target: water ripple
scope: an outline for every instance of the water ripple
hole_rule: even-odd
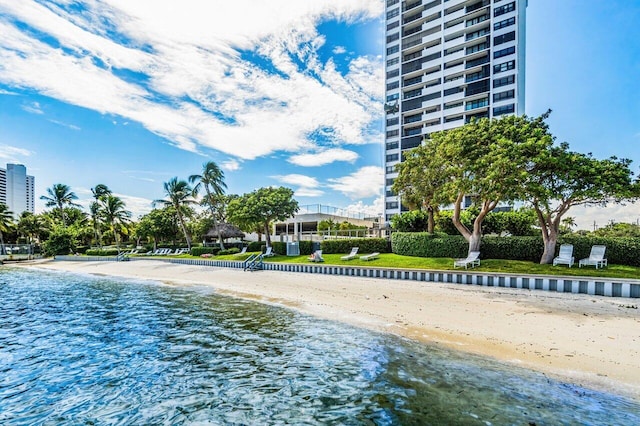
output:
[[[219,296],[202,287],[177,288],[156,283],[127,281],[45,272],[5,269],[0,272],[0,424],[12,425],[86,424],[90,425],[181,424],[297,424],[308,425],[333,424],[359,425],[414,424],[598,424],[640,424],[638,404],[618,397],[554,382],[539,374],[506,368],[476,357],[469,357],[311,317],[276,307]]]

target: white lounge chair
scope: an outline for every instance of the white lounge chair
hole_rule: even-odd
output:
[[[269,257],[274,256],[274,254],[271,246],[269,246],[267,247],[265,253],[261,256],[265,257]]]
[[[569,266],[570,269],[573,264],[575,260],[573,256],[573,245],[569,244],[563,244],[560,246],[559,255],[553,259],[553,265],[555,266],[561,264],[565,264]]]
[[[479,260],[480,252],[478,251],[473,251],[468,254],[467,258],[454,260],[454,269],[458,267],[464,267],[466,270],[469,266],[474,267],[480,265],[480,258]]]
[[[317,262],[324,262],[324,260],[322,257],[322,250],[317,250],[308,257],[308,260],[310,261]]]
[[[343,255],[340,259],[345,261],[354,259],[357,257],[357,253],[359,249],[359,247],[353,247],[348,255],[344,256]]]
[[[379,252],[373,252],[373,253],[366,255],[360,256],[359,259],[361,260],[368,261],[373,260],[378,258],[380,254]]]
[[[234,256],[239,256],[245,254],[246,254],[247,250],[247,246],[244,246],[240,252],[235,254]]]
[[[591,247],[590,257],[579,260],[579,267],[586,266],[595,266],[596,269],[601,268],[607,266],[607,259],[603,257],[605,256],[606,246],[602,245],[595,245]]]

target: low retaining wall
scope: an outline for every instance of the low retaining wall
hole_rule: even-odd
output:
[[[486,272],[474,272],[473,270],[453,271],[405,270],[385,268],[340,266],[338,265],[275,263],[264,262],[263,270],[345,276],[350,276],[430,282],[537,290],[568,293],[596,295],[612,297],[640,298],[640,280],[632,280],[586,277],[573,277],[528,275],[516,275]],[[136,261],[153,260],[179,264],[243,269],[243,261],[206,260],[202,259],[159,259],[129,258]],[[115,257],[63,256],[56,256],[55,260],[86,261],[116,261]]]

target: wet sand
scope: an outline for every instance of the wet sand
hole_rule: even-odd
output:
[[[230,269],[172,264],[151,260],[126,262],[97,262],[43,261],[20,265],[79,273],[96,274],[162,281],[177,285],[203,284],[213,286],[219,293],[289,307],[312,315],[449,347],[458,350],[492,357],[500,361],[536,370],[568,382],[622,394],[640,400],[640,300],[526,290],[355,277],[344,277],[270,271],[246,272]]]

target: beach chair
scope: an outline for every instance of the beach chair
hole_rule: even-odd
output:
[[[590,257],[579,260],[579,267],[586,266],[595,266],[596,269],[601,268],[607,266],[607,259],[603,257],[605,256],[606,246],[602,245],[595,245],[591,247]]]
[[[240,252],[233,255],[235,256],[239,256],[245,254],[246,254],[248,246],[244,246]]]
[[[274,256],[273,250],[271,246],[267,247],[265,253],[261,256],[266,257],[270,257]]]
[[[368,261],[373,260],[378,258],[380,253],[378,252],[374,252],[372,253],[367,255],[363,255],[358,258],[361,260]]]
[[[469,265],[473,268],[480,265],[480,258],[479,260],[480,252],[478,251],[473,251],[468,254],[467,258],[454,260],[454,269],[459,267],[463,267],[467,269]]]
[[[311,261],[318,263],[319,262],[324,262],[324,260],[322,257],[322,250],[317,250],[308,257],[308,260]]]
[[[353,247],[348,255],[344,256],[343,256],[339,259],[347,261],[354,259],[357,257],[357,253],[359,249],[359,247]]]
[[[553,265],[555,266],[561,264],[565,264],[569,266],[569,268],[574,264],[573,249],[573,245],[569,244],[563,244],[560,246],[559,255],[553,259]]]

